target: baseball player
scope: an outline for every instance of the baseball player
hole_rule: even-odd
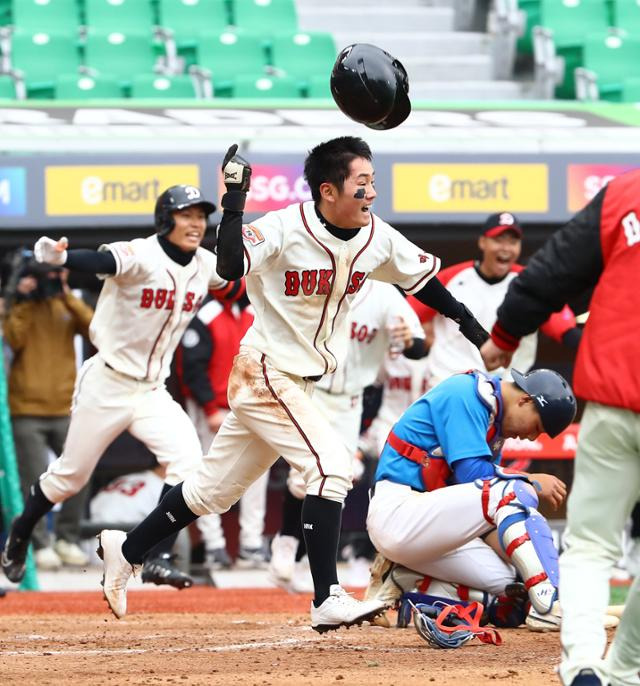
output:
[[[229,380],[229,413],[197,472],[167,494],[161,505],[129,534],[106,530],[99,535],[105,566],[104,595],[117,618],[126,614],[126,583],[150,547],[207,512],[225,512],[280,455],[303,474],[307,491],[303,506],[303,530],[315,591],[311,607],[311,626],[320,632],[361,623],[383,612],[384,604],[376,600],[358,601],[346,593],[338,583],[336,563],[342,504],[351,484],[351,461],[334,428],[323,418],[310,398],[315,384],[324,375],[339,369],[347,353],[349,310],[358,291],[369,278],[394,283],[459,322],[463,334],[480,345],[487,334],[464,305],[456,301],[435,277],[440,260],[418,248],[370,211],[376,195],[371,150],[361,138],[340,137],[316,146],[305,159],[305,176],[314,200],[269,213],[246,227],[242,225],[242,213],[251,175],[250,165],[237,154],[237,146],[231,146],[221,166],[227,190],[222,201],[224,212],[218,235],[218,272],[227,279],[246,275],[248,296],[255,310],[255,320],[242,343]]]
[[[243,284],[229,282],[216,274],[216,255],[200,247],[206,229],[207,217],[216,209],[195,186],[182,185],[169,188],[160,195],[155,206],[155,236],[103,245],[97,250],[67,250],[67,240],[42,237],[35,243],[35,258],[40,262],[98,274],[104,283],[88,335],[99,352],[84,363],[77,377],[72,404],[71,420],[62,454],[32,486],[23,511],[13,522],[2,554],[1,565],[10,581],[19,582],[24,574],[28,544],[35,524],[58,503],[77,493],[89,479],[104,450],[124,429],[143,442],[167,469],[162,495],[193,469],[201,453],[197,434],[183,409],[172,399],[165,386],[173,353],[187,325],[197,311],[205,295],[210,291],[220,298],[233,297],[241,292]],[[176,539],[170,539],[151,552],[145,563],[144,580],[184,587],[192,584],[190,577],[171,566],[168,552]]]
[[[424,334],[415,313],[395,287],[381,282],[367,281],[354,298],[349,315],[349,347],[344,364],[335,373],[326,375],[316,383],[312,399],[322,414],[334,427],[344,444],[350,459],[356,460],[361,421],[364,388],[374,382],[379,368],[391,345],[397,341],[406,355],[415,357],[424,354]],[[272,581],[290,591],[307,591],[306,586],[296,585],[295,561],[302,556],[304,545],[299,551],[299,545],[302,539],[301,521],[302,501],[305,496],[305,484],[302,474],[294,469],[289,469],[282,516],[283,526],[272,542],[269,570]],[[359,460],[353,463],[354,471],[362,464]]]
[[[610,572],[622,553],[622,533],[640,493],[640,337],[640,291],[637,284],[640,271],[640,171],[634,170],[612,180],[591,201],[533,255],[524,271],[514,280],[499,310],[492,336],[481,352],[488,369],[508,363],[521,337],[538,327],[551,311],[558,311],[563,303],[592,289],[588,318],[578,352],[574,376],[576,393],[587,401],[581,421],[575,464],[574,479],[567,509],[567,528],[560,565],[560,588],[563,616],[561,629],[562,655],[559,672],[563,684],[574,686],[626,686],[640,683],[640,580],[637,576],[630,588],[622,618],[605,659],[606,640],[603,619],[608,601]]]
[[[186,410],[196,429],[201,443],[202,451],[206,452],[228,412],[227,387],[233,359],[239,350],[240,342],[253,320],[253,312],[250,306],[241,308],[239,303],[211,299],[203,305],[186,330],[177,354],[178,374],[186,400]],[[269,472],[267,471],[246,490],[239,503],[240,546],[236,562],[240,568],[266,568],[266,554],[263,539]],[[226,542],[220,515],[212,514],[198,520],[205,544],[207,564],[210,571],[221,568],[229,568],[233,565],[226,549]]]
[[[513,382],[474,371],[451,376],[413,403],[392,428],[380,457],[367,520],[369,534],[378,551],[388,560],[433,579],[443,580],[500,595],[515,578],[515,569],[520,573],[533,608],[542,616],[550,612],[557,597],[557,554],[547,522],[536,509],[540,498],[556,509],[564,499],[567,487],[555,476],[508,471],[499,466],[501,447],[507,437],[534,439],[543,431],[555,437],[573,421],[577,402],[564,378],[549,370],[537,370],[524,375],[512,369]],[[384,583],[372,596],[387,599]]]
[[[450,266],[439,273],[439,278],[455,297],[468,304],[484,328],[490,329],[495,322],[497,309],[502,302],[510,284],[523,267],[517,263],[521,251],[523,231],[516,217],[507,211],[489,215],[482,228],[477,242],[482,257],[476,261],[468,261]],[[486,370],[479,351],[460,335],[447,319],[413,299],[412,304],[417,310],[422,323],[433,328],[434,341],[429,351],[427,367],[431,387],[453,374],[470,369]],[[570,308],[566,306],[559,312],[552,315],[539,329],[554,340],[577,348],[580,339],[581,331]],[[535,362],[538,333],[534,332],[523,338],[510,366],[528,371]],[[508,379],[508,369],[501,368],[493,372]]]

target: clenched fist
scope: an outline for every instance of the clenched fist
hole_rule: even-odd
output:
[[[234,144],[228,150],[222,164],[222,170],[223,178],[227,191],[222,199],[222,208],[228,210],[239,211],[243,211],[246,198],[246,194],[249,190],[252,170],[251,165],[244,158],[237,154],[238,145]]]
[[[43,236],[35,243],[34,250],[34,255],[37,262],[60,266],[64,265],[67,259],[67,253],[68,241],[65,236],[57,241],[50,238]]]

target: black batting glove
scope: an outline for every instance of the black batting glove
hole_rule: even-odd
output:
[[[249,192],[252,169],[250,164],[244,158],[237,154],[238,144],[233,144],[228,150],[224,158],[222,165],[223,180],[228,191],[222,196],[221,203],[223,209],[232,211],[241,212],[244,210],[247,192]]]
[[[489,337],[489,334],[476,319],[467,307],[461,303],[463,312],[460,316],[454,319],[459,325],[459,330],[465,338],[471,342],[479,349]]]

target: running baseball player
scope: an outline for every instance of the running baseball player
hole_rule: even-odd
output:
[[[183,185],[169,188],[160,195],[155,206],[155,236],[103,245],[97,250],[67,250],[67,240],[42,237],[35,244],[35,258],[40,262],[98,274],[104,283],[90,327],[90,339],[99,352],[85,362],[77,378],[72,405],[72,413],[63,453],[31,487],[23,512],[14,520],[2,554],[1,564],[6,575],[12,582],[19,582],[24,574],[28,544],[35,524],[58,503],[77,493],[89,479],[104,450],[124,429],[143,442],[167,470],[162,496],[193,469],[202,452],[195,429],[180,405],[173,400],[165,387],[173,353],[184,331],[208,291],[221,298],[237,296],[243,289],[242,282],[232,283],[216,274],[216,255],[200,247],[205,234],[208,216],[216,209],[195,186]],[[191,578],[172,566],[169,553],[175,539],[162,542],[146,559],[143,580],[174,585],[180,588],[191,585]]]
[[[347,353],[349,311],[355,297],[368,278],[394,283],[458,322],[464,335],[480,346],[487,334],[464,305],[455,300],[436,278],[440,260],[417,247],[370,211],[376,195],[371,150],[359,137],[340,137],[316,146],[305,159],[305,175],[313,200],[270,213],[251,224],[242,226],[242,214],[251,176],[251,165],[236,154],[237,146],[231,146],[221,166],[227,190],[222,200],[224,212],[218,235],[218,273],[229,280],[246,275],[248,295],[257,315],[235,360],[229,382],[230,411],[197,472],[168,493],[160,506],[130,533],[103,531],[99,538],[105,566],[104,594],[116,617],[126,615],[126,583],[150,547],[207,512],[225,512],[280,455],[304,475],[306,495],[303,505],[303,529],[315,590],[311,608],[311,626],[320,632],[361,623],[383,612],[385,604],[376,600],[358,601],[346,593],[338,583],[336,563],[342,504],[351,485],[351,460],[335,430],[318,411],[311,398],[314,385],[323,375],[339,370]]]
[[[395,287],[381,282],[367,281],[354,298],[349,315],[349,348],[343,365],[335,373],[326,375],[317,383],[312,397],[313,401],[341,438],[351,459],[355,476],[361,476],[362,462],[356,459],[362,414],[364,388],[375,381],[381,363],[394,343],[398,345],[398,357],[400,348],[409,357],[424,356],[424,333],[415,313]],[[302,503],[305,496],[305,482],[300,472],[290,467],[282,511],[282,528],[272,541],[269,570],[272,581],[287,590],[294,592],[306,592],[306,575],[297,575],[295,561],[303,555],[301,519]],[[360,475],[355,473],[360,467]]]
[[[557,554],[547,522],[536,509],[540,499],[557,509],[566,496],[566,487],[558,478],[544,473],[530,474],[506,470],[499,466],[501,447],[507,437],[533,440],[543,431],[555,437],[572,422],[577,404],[567,381],[551,370],[537,370],[524,375],[512,369],[513,382],[475,371],[455,375],[444,381],[413,403],[390,431],[379,461],[367,522],[370,537],[379,552],[394,563],[434,579],[445,580],[498,595],[515,579],[515,569],[521,575],[532,606],[541,616],[550,612],[556,599],[558,582]],[[372,596],[389,600],[383,584]]]

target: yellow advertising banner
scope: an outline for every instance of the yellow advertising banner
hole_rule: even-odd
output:
[[[52,216],[99,215],[123,215],[152,214],[157,196],[168,187],[177,184],[200,186],[199,165],[114,165],[92,166],[46,166],[45,174],[46,214]]]
[[[544,164],[436,164],[396,163],[392,167],[393,211],[398,212],[422,212],[443,213],[512,211],[517,212],[548,212],[548,166]]]

